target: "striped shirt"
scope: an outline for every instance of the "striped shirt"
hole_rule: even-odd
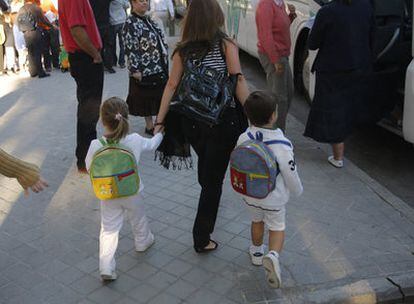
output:
[[[215,70],[222,73],[227,73],[227,65],[223,54],[220,45],[223,42],[220,40],[213,47],[202,60],[202,64],[207,67]]]

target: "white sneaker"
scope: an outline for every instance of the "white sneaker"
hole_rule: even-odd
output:
[[[256,246],[250,246],[249,254],[250,254],[251,261],[253,265],[260,266],[263,264],[263,260],[264,252],[262,251],[256,251],[252,248]]]
[[[337,168],[342,168],[344,166],[343,161],[344,160],[337,160],[333,157],[335,156],[329,156],[328,158],[328,162],[332,165]]]
[[[150,232],[149,241],[147,244],[141,245],[136,245],[136,251],[139,252],[144,252],[149,248],[155,243],[155,238],[153,234],[151,233]]]
[[[281,286],[281,273],[279,261],[277,252],[273,251],[270,251],[263,259],[263,265],[265,269],[266,275],[266,279],[269,285],[273,288],[280,288]]]
[[[117,275],[115,271],[107,271],[105,270],[100,272],[101,280],[105,282],[112,281],[116,280],[117,279]]]

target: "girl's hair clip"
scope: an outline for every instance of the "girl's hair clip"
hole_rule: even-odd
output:
[[[119,121],[121,121],[122,117],[123,118],[122,114],[118,113],[115,115],[115,119]]]

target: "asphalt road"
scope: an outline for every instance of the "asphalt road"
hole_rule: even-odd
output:
[[[346,141],[346,157],[385,187],[412,207],[414,208],[414,145],[407,142],[401,137],[376,125],[355,130],[354,134]],[[249,82],[259,89],[266,89],[266,84],[265,75],[257,59],[247,54],[242,52],[241,57],[243,71]],[[299,94],[295,94],[295,97],[289,113],[305,125],[307,118],[310,107],[309,103]]]

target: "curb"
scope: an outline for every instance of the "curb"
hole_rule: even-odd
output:
[[[304,304],[337,304],[342,303],[351,304],[367,304],[380,303],[384,304],[393,303],[414,303],[414,272],[401,274],[384,277],[372,278],[358,281],[339,286],[329,287],[322,286],[314,288],[310,288],[298,294],[294,292],[290,295],[286,294],[291,303]]]

